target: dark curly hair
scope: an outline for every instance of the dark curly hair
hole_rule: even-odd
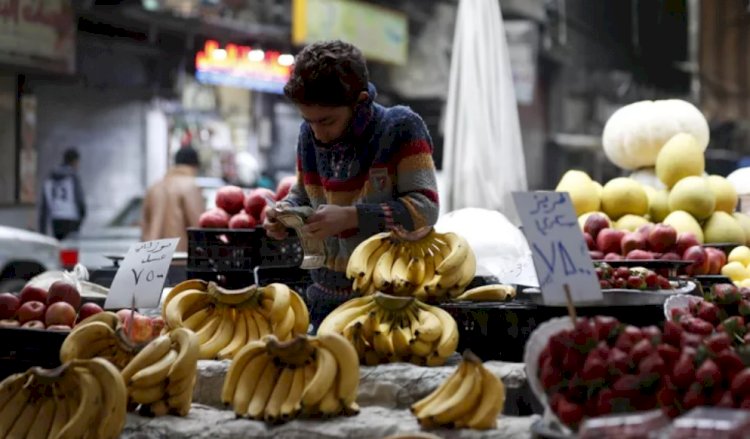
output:
[[[296,56],[294,67],[291,73],[290,78],[284,88],[285,95],[296,104],[308,104],[328,106],[348,106],[356,103],[360,93],[368,89],[369,76],[365,60],[360,50],[351,44],[339,40],[318,42],[308,45]]]

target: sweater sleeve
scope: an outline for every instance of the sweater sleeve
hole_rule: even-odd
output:
[[[305,175],[304,166],[304,161],[306,146],[305,139],[304,126],[300,131],[297,149],[296,166],[296,174],[297,180],[292,186],[288,194],[280,203],[295,207],[304,206],[310,206],[310,201],[309,196],[305,188],[304,175]]]
[[[399,225],[410,231],[435,224],[439,213],[439,203],[435,165],[432,157],[433,145],[427,129],[421,118],[409,110],[403,110],[405,115],[392,125],[394,144],[390,146],[390,168],[395,170],[395,183],[396,195],[394,200],[378,204],[357,204],[359,230],[369,235],[388,230],[393,227]]]

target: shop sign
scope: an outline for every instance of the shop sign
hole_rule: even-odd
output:
[[[15,65],[24,66],[64,73],[75,73],[75,63],[76,23],[70,0],[0,0],[0,62]]]
[[[265,51],[246,46],[228,44],[222,49],[216,41],[209,40],[205,44],[204,49],[198,52],[195,59],[196,77],[201,83],[205,83],[240,88],[246,88],[264,92],[282,94],[284,86],[289,78],[293,59],[292,55],[271,51]]]
[[[322,40],[341,39],[357,46],[368,59],[405,66],[408,55],[408,19],[406,14],[379,6],[358,1],[346,0],[294,0],[292,17],[293,29],[292,35],[294,44],[301,45]]]

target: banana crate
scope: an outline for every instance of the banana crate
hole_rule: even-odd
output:
[[[53,368],[60,365],[59,352],[61,346],[69,332],[63,332],[33,329],[7,327],[9,328],[0,328],[0,366],[0,380],[14,373],[23,372],[34,366],[40,366],[46,368]]]
[[[215,282],[223,287],[232,289],[245,287],[254,283],[254,269],[258,266],[259,283],[264,284],[278,282],[286,284],[291,288],[302,294],[311,282],[308,272],[299,268],[304,256],[301,244],[294,231],[290,229],[288,238],[281,240],[275,240],[266,236],[265,230],[259,227],[254,229],[210,229],[188,228],[188,255],[186,271],[187,277]]]

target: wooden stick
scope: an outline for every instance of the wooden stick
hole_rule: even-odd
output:
[[[573,303],[571,294],[570,289],[568,283],[563,285],[565,293],[567,305],[569,316],[574,326],[576,325],[577,317],[575,307]]]

